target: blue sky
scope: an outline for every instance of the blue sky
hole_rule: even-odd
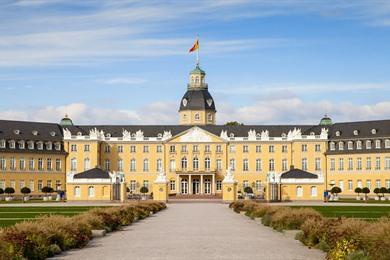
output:
[[[186,89],[189,71],[194,67],[195,56],[187,53],[198,33],[200,37],[200,65],[207,73],[207,81],[217,106],[217,121],[221,124],[233,119],[248,124],[317,123],[325,112],[338,122],[390,118],[390,0],[347,1],[284,0],[276,1],[223,0],[185,1],[92,0],[78,1],[56,0],[3,0],[0,4],[0,88],[2,99],[0,106],[0,119],[7,119],[57,122],[66,112],[78,124],[176,124],[178,120],[177,110],[180,99]]]

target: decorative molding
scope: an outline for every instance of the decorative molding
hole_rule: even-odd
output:
[[[248,140],[252,141],[256,140],[256,131],[254,130],[249,130],[248,135]]]
[[[220,139],[221,138],[225,140],[228,140],[229,139],[227,133],[227,131],[226,130],[222,130],[220,135]]]
[[[180,137],[180,142],[212,142],[212,139],[210,135],[206,134],[206,132],[198,127],[192,127],[187,133]]]

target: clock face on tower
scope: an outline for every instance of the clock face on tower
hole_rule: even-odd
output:
[[[186,98],[185,97],[182,101],[183,106],[186,107],[188,102]]]

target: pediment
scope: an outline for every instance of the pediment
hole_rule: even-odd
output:
[[[186,143],[197,142],[195,143],[204,142],[222,142],[221,138],[199,127],[195,126],[185,131],[174,137],[169,141],[172,142],[179,142]]]

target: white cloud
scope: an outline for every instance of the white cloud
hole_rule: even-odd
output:
[[[220,104],[218,107],[217,120],[220,125],[228,121],[238,121],[248,124],[316,124],[326,112],[336,122],[382,119],[390,119],[390,102],[386,101],[373,104],[360,105],[347,102],[342,102],[334,103],[326,100],[318,102],[309,101],[305,101],[297,97],[286,97],[277,99],[261,100],[250,105],[237,108],[230,104]],[[48,122],[58,122],[66,113],[70,116],[75,124],[178,124],[177,102],[158,102],[133,110],[101,108],[87,105],[83,103],[74,103],[58,107],[50,106],[20,109],[18,110],[5,110],[0,112],[0,119],[41,121]]]

